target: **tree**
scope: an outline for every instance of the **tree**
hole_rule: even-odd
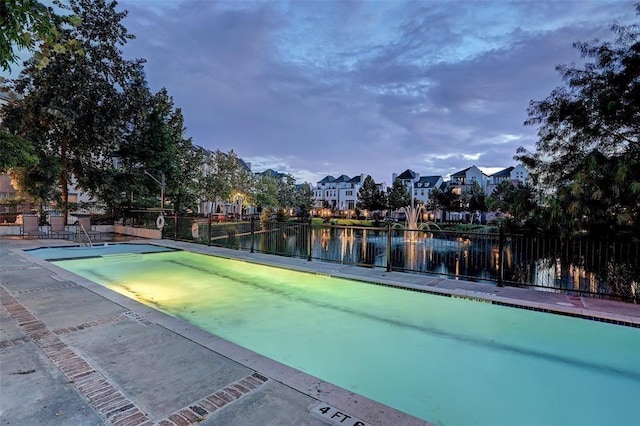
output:
[[[297,209],[299,218],[306,218],[310,216],[310,213],[314,206],[315,200],[313,191],[311,185],[306,182],[296,187],[295,196],[295,206]]]
[[[283,209],[287,209],[295,207],[295,199],[296,191],[295,180],[292,175],[288,174],[286,175],[275,179],[277,190],[276,195],[277,203],[277,207]]]
[[[6,0],[0,4],[0,25],[3,29],[0,33],[0,67],[4,70],[10,70],[10,65],[19,61],[15,50],[25,49],[33,51],[39,41],[54,45],[58,34],[55,21],[62,19],[54,14],[52,10],[36,0]]]
[[[8,172],[13,184],[24,193],[31,197],[38,203],[41,219],[44,219],[44,208],[48,201],[54,199],[59,199],[59,194],[56,190],[56,179],[59,173],[60,165],[57,159],[53,157],[43,157],[36,165],[29,167],[14,167]]]
[[[378,188],[373,179],[370,175],[367,175],[364,180],[362,187],[358,190],[358,198],[356,207],[361,210],[368,210],[370,211],[381,210],[385,208],[386,202],[385,196]]]
[[[468,211],[475,215],[476,212],[484,213],[487,212],[486,195],[484,189],[474,180],[471,187],[467,192],[466,196],[467,200],[466,205]]]
[[[640,231],[639,213],[640,209],[640,27],[636,24],[628,26],[612,25],[612,31],[616,38],[611,42],[592,41],[575,43],[586,63],[580,67],[573,64],[557,66],[564,85],[553,90],[547,98],[541,101],[531,101],[528,109],[529,117],[525,124],[538,126],[538,140],[534,154],[519,148],[517,158],[525,163],[532,173],[532,177],[550,194],[553,201],[545,201],[549,205],[555,204],[559,207],[556,219],[567,226],[580,222],[582,228],[605,233],[619,227]],[[605,215],[594,214],[592,208],[584,209],[594,197],[605,201],[611,207]],[[640,4],[636,4],[636,12],[640,17]]]
[[[0,152],[2,152],[2,156],[0,158],[0,172],[5,172],[9,169],[15,167],[33,167],[39,162],[33,146],[30,142],[22,138],[0,130]]]
[[[69,0],[69,6],[60,5],[78,17],[79,24],[58,27],[59,36],[62,43],[73,42],[79,49],[59,49],[51,52],[48,65],[42,69],[35,59],[30,60],[12,86],[22,97],[10,101],[4,109],[4,120],[11,133],[29,140],[34,146],[41,160],[46,157],[57,157],[60,164],[58,183],[62,197],[60,207],[66,217],[68,209],[68,186],[74,177],[82,188],[90,192],[96,189],[88,186],[87,175],[97,168],[103,168],[110,160],[109,154],[118,147],[121,138],[124,106],[123,89],[141,65],[141,61],[129,61],[122,59],[119,47],[132,37],[121,23],[127,13],[115,11],[116,3],[103,0]]]
[[[487,205],[490,210],[497,211],[510,215],[516,222],[524,222],[532,218],[537,209],[537,204],[535,200],[535,193],[533,189],[530,185],[519,183],[515,186],[511,181],[505,180],[498,185],[487,199]]]
[[[202,194],[204,199],[211,201],[216,205],[221,202],[234,201],[240,194],[244,194],[248,199],[253,182],[249,169],[237,156],[232,149],[227,154],[219,150],[206,156],[205,163],[205,172],[202,181]]]
[[[274,177],[265,175],[260,177],[257,183],[256,190],[256,204],[258,208],[268,208],[272,209],[276,208],[278,204],[277,197],[277,185]]]
[[[457,212],[462,211],[462,203],[461,196],[455,192],[453,186],[448,186],[444,191],[438,188],[433,189],[429,198],[433,199],[438,208],[444,211],[455,211]]]
[[[389,209],[393,211],[398,210],[403,207],[409,206],[411,201],[411,196],[408,189],[404,183],[400,180],[396,179],[393,183],[392,187],[388,194],[387,199],[387,204]]]

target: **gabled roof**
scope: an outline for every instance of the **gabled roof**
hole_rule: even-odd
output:
[[[326,183],[330,183],[335,181],[335,178],[332,176],[328,175],[320,181],[318,182],[319,184]]]
[[[246,171],[251,172],[251,168],[250,168],[249,164],[246,163],[242,158],[238,157],[237,158],[237,159],[240,164]],[[284,174],[283,175],[284,177]]]
[[[348,176],[343,174],[344,175],[342,175],[335,179],[335,182],[347,182],[351,179]]]
[[[509,177],[511,172],[514,168],[513,166],[512,166],[505,169],[491,175],[491,177]]]
[[[474,168],[480,172],[483,175],[488,177],[488,175],[478,168],[478,167],[474,165],[465,169],[455,173],[451,175],[452,178],[459,177],[465,177],[467,172],[471,169]]]
[[[349,180],[349,183],[360,183],[362,179],[362,176],[360,175],[356,176],[355,176]]]
[[[404,180],[411,180],[415,179],[416,175],[416,173],[409,169],[408,169],[404,171],[404,172],[397,176],[397,179]]]
[[[261,173],[257,173],[260,175],[265,176],[271,176],[275,178],[282,178],[286,176],[286,174],[284,173],[279,172],[275,171],[272,169],[267,169]]]
[[[436,187],[435,186],[438,180],[442,178],[441,176],[422,176],[418,181],[418,182],[423,184],[423,187],[428,188]]]
[[[466,176],[466,172],[470,169],[472,168],[470,167],[467,168],[462,170],[455,173],[450,176],[453,177],[462,177]]]

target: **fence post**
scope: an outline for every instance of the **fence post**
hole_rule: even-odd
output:
[[[211,226],[212,222],[211,213],[208,213],[207,218],[208,216],[208,246],[211,246]]]
[[[250,226],[251,242],[250,253],[254,253],[254,239],[255,235],[254,228],[255,218],[252,214],[250,222]]]
[[[498,287],[504,287],[503,278],[503,255],[505,239],[504,230],[502,224],[499,227],[499,240],[498,263]]]
[[[307,230],[307,260],[310,261],[312,260],[312,219],[310,215],[307,225],[308,229]]]
[[[174,240],[177,241],[177,236],[178,222],[178,218],[177,214],[178,213],[174,214]]]
[[[391,231],[392,225],[391,227],[391,222],[387,222],[387,235],[386,254],[386,258],[387,262],[386,269],[387,272],[391,272],[391,252],[392,236]]]

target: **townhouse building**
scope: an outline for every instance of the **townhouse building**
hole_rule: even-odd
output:
[[[313,190],[315,203],[314,204],[316,209],[328,208],[342,212],[355,211],[358,198],[358,193],[364,181],[364,176],[363,174],[352,177],[343,174],[337,178],[329,175],[318,182]]]
[[[364,175],[361,175],[350,178],[348,181],[338,185],[338,192],[338,209],[342,211],[347,210],[355,210],[358,196],[358,192],[364,180]]]
[[[400,180],[407,188],[415,204],[422,204],[427,205],[430,200],[431,194],[434,189],[439,188],[445,182],[443,176],[422,176],[417,172],[408,169],[399,174],[392,174],[392,180],[394,183],[396,179]]]
[[[441,176],[423,176],[416,181],[414,185],[414,198],[420,201],[423,205],[428,205],[431,198],[432,191],[437,188],[439,189],[444,183],[444,178]]]
[[[315,207],[319,209],[324,208],[337,208],[337,199],[338,195],[337,190],[337,185],[335,177],[328,175],[318,182],[313,191],[314,193]]]
[[[459,171],[451,175],[451,179],[448,186],[453,187],[454,193],[460,194],[471,189],[471,188],[475,182],[486,192],[487,185],[489,181],[489,176],[480,170],[477,166],[474,165]]]
[[[515,185],[519,184],[526,184],[529,179],[529,171],[521,164],[509,167],[491,175],[485,191],[488,197],[495,189],[495,188],[503,182],[508,181]]]

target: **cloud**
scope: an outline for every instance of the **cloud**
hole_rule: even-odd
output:
[[[632,13],[632,3],[596,1],[576,2],[292,2],[198,2],[164,3],[129,1],[121,3],[131,11],[125,23],[138,38],[125,47],[128,57],[147,57],[146,74],[154,91],[165,85],[183,111],[188,132],[195,142],[210,149],[233,150],[255,166],[291,173],[298,179],[320,179],[328,174],[371,175],[378,181],[390,182],[392,173],[411,168],[422,175],[445,174],[471,166],[502,168],[515,164],[512,158],[518,145],[534,147],[536,129],[523,126],[529,100],[545,98],[560,82],[554,66],[580,59],[571,42],[609,36],[609,24]]]

